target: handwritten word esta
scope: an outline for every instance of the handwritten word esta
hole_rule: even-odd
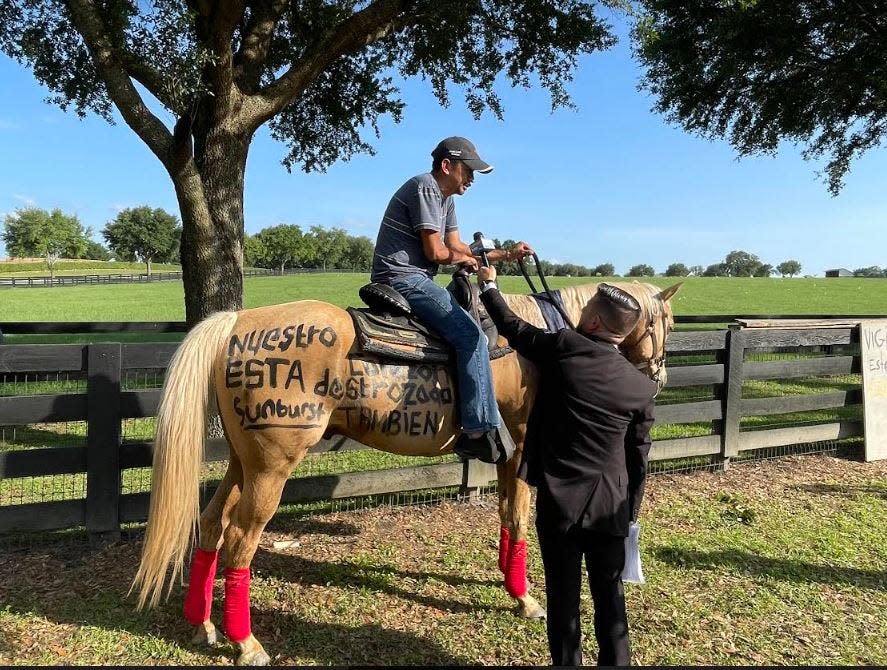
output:
[[[308,402],[289,404],[280,399],[270,399],[244,407],[240,397],[233,397],[233,409],[240,418],[240,427],[247,423],[246,429],[258,429],[275,427],[288,428],[315,428],[320,426],[316,423],[309,424],[299,423],[268,423],[275,419],[302,419],[306,421],[316,421],[327,415],[323,403]]]
[[[312,324],[292,324],[282,328],[254,330],[242,336],[233,333],[229,341],[228,352],[229,357],[244,353],[248,351],[256,355],[262,350],[271,351],[286,351],[292,346],[304,349],[317,342],[328,348],[333,346],[337,340],[337,333],[331,326],[320,328]]]
[[[245,360],[229,357],[226,364],[225,373],[225,384],[227,388],[235,388],[243,386],[247,388],[258,388],[266,386],[273,388],[280,386],[288,390],[294,382],[298,382],[300,391],[305,392],[305,386],[300,359],[289,360],[285,358],[273,357],[267,357],[263,359],[253,358]]]
[[[437,411],[419,410],[407,411],[393,410],[386,412],[364,407],[355,407],[339,406],[338,410],[344,412],[346,416],[346,425],[351,428],[355,428],[363,432],[372,431],[378,431],[387,435],[396,435],[400,434],[413,436],[434,435],[438,433],[441,421],[441,417]]]

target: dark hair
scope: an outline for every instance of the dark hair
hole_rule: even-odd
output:
[[[609,284],[603,283],[598,286],[597,292],[592,300],[597,308],[596,312],[608,330],[617,335],[626,336],[635,328],[642,315],[641,306],[635,298],[624,290]]]

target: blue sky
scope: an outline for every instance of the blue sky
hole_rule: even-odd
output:
[[[400,125],[384,119],[375,157],[362,155],[317,174],[289,173],[279,164],[286,150],[261,130],[253,143],[247,168],[245,200],[246,229],[251,233],[277,223],[342,227],[352,234],[374,237],[388,198],[406,178],[429,169],[431,148],[444,136],[462,135],[474,140],[482,157],[497,167],[490,175],[479,175],[470,191],[456,202],[463,238],[480,229],[488,237],[523,239],[533,245],[541,258],[590,266],[610,261],[620,274],[636,263],[650,264],[660,273],[672,262],[706,266],[719,261],[732,249],[747,250],[774,265],[789,258],[801,261],[803,274],[821,275],[826,268],[887,265],[878,239],[887,219],[887,151],[876,149],[855,162],[839,197],[831,197],[817,172],[822,166],[800,159],[800,149],[786,144],[777,156],[738,159],[728,143],[690,136],[650,111],[652,100],[637,90],[640,73],[624,37],[615,49],[583,58],[570,89],[578,109],[552,111],[545,91],[501,88],[506,117],[501,123],[488,113],[476,122],[461,104],[461,92],[453,89],[450,108],[440,108],[426,81],[410,80],[402,88],[406,109]],[[0,78],[5,103],[0,109],[0,215],[30,205],[77,214],[101,242],[99,231],[123,208],[147,204],[179,215],[171,182],[157,160],[123,122],[111,127],[96,116],[83,120],[43,101],[47,93],[24,67],[0,55]]]

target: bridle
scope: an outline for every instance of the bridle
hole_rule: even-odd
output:
[[[654,356],[658,349],[658,339],[656,335],[656,319],[660,318],[663,331],[663,339],[667,334],[668,327],[667,314],[660,298],[656,297],[660,307],[650,314],[649,319],[643,333],[634,345],[639,346],[647,336],[651,339],[653,357],[639,363],[635,363],[635,367],[640,371],[645,373],[651,380],[655,382],[660,391],[664,385],[666,380],[663,376],[667,358],[664,343],[663,344],[660,356]]]

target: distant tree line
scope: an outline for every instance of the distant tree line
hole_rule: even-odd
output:
[[[859,268],[853,271],[853,277],[874,278],[883,278],[887,277],[887,267],[883,268],[879,266],[871,266],[867,267]]]
[[[108,247],[91,239],[92,230],[82,225],[76,215],[65,214],[59,209],[48,211],[33,207],[20,209],[5,217],[2,238],[11,257],[43,257],[51,276],[58,259],[128,260],[145,263],[149,275],[152,262],[180,263],[181,226],[177,218],[161,209],[142,206],[123,210],[100,231]],[[302,268],[370,272],[375,243],[368,237],[351,235],[341,228],[315,225],[305,230],[294,224],[278,224],[244,237],[244,261],[246,266],[281,270]],[[786,260],[775,266],[764,262],[755,254],[741,250],[728,252],[723,261],[706,266],[672,263],[662,273],[669,277],[768,277],[775,274],[790,278],[801,273],[802,265],[796,260]],[[539,259],[541,271],[548,276],[611,277],[620,276],[610,262],[591,266],[569,263],[557,263]],[[653,277],[658,273],[650,264],[637,264],[627,270],[625,277]],[[855,277],[887,277],[887,268],[873,266],[854,270]],[[502,262],[496,265],[500,275],[520,275],[518,262]],[[496,248],[510,248],[516,241],[493,239]]]

